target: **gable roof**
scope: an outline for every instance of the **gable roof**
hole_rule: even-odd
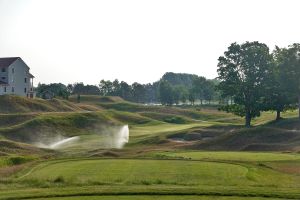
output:
[[[8,67],[14,62],[21,57],[8,57],[6,58],[0,58],[0,68],[4,68]]]

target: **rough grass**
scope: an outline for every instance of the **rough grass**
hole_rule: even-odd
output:
[[[0,157],[0,169],[1,167],[10,166],[24,164],[24,163],[32,161],[37,158],[33,156],[18,156],[14,155],[12,156],[6,156]]]
[[[71,102],[64,100],[53,99],[51,100],[45,100],[37,98],[33,99],[30,99],[23,97],[8,95],[1,95],[0,98],[0,113],[14,113],[35,112],[52,112],[73,111],[80,111],[83,110]]]
[[[234,150],[236,151],[240,150],[249,151],[295,151],[295,152],[299,151],[300,141],[300,124],[298,119],[291,118],[280,121],[251,128],[240,128],[230,132],[226,132],[221,136],[209,141],[204,142],[200,142],[194,147],[198,149],[215,150]]]
[[[85,103],[96,103],[94,102],[102,103],[106,103],[119,102],[124,101],[121,97],[113,96],[108,96],[92,95],[80,95],[80,102]],[[77,102],[77,95],[73,95],[69,97],[69,99],[70,101],[78,103]]]
[[[168,123],[179,124],[185,124],[193,122],[190,118],[184,117],[178,115],[166,114],[162,113],[148,112],[140,112],[139,114],[143,116],[145,116],[151,118],[155,120],[157,120]]]
[[[94,131],[99,131],[103,125],[113,125],[119,123],[104,112],[96,112],[92,113],[88,112],[80,112],[70,113],[66,113],[51,113],[40,115],[36,115],[34,118],[19,124],[5,128],[0,128],[0,134],[5,137],[11,139],[18,141],[30,143],[40,139],[51,137],[59,136],[63,136],[67,137],[72,136],[90,134]]]

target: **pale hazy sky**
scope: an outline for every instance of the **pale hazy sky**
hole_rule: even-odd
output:
[[[40,82],[46,83],[53,82],[71,83],[80,82],[96,84],[102,79],[115,79],[124,80],[130,83],[137,81],[143,83],[157,81],[166,71],[192,73],[212,78],[217,76],[216,70],[217,60],[232,42],[240,42],[257,40],[266,43],[273,49],[275,45],[285,46],[299,41],[300,37],[299,14],[300,0],[102,0],[0,0],[0,57],[20,56],[31,68],[32,73],[36,76],[35,83]]]

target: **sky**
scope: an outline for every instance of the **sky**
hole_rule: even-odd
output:
[[[267,44],[271,50],[276,46],[285,47],[293,43],[299,43],[300,34],[299,15],[300,1],[296,0],[0,0],[0,57],[21,57],[31,69],[31,73],[35,76],[35,83],[67,83],[83,82],[87,84],[98,84],[101,79],[111,80],[118,79],[131,83],[135,82],[146,83],[153,82],[159,79],[165,72],[190,73],[212,78],[217,77],[217,69],[218,57],[223,55],[229,45],[234,42],[259,41]]]

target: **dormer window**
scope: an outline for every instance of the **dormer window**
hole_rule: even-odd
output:
[[[1,71],[3,72],[6,72],[6,69],[4,68],[3,67]]]

